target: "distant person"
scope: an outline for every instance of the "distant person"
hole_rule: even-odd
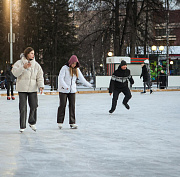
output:
[[[160,84],[160,89],[165,89],[166,87],[166,75],[163,70],[161,70],[159,78]]]
[[[151,88],[151,80],[150,69],[148,67],[149,61],[145,60],[143,64],[141,64],[142,68],[142,72],[140,76],[140,80],[142,76],[143,77],[144,87],[144,91],[140,93],[146,93],[146,84],[148,87],[149,90],[150,88],[150,94],[153,92]]]
[[[109,109],[109,113],[113,113],[115,111],[117,103],[118,98],[120,93],[122,92],[125,96],[122,103],[127,108],[125,109],[130,109],[130,105],[129,107],[128,102],[132,96],[130,90],[128,86],[128,79],[130,82],[130,84],[134,84],[134,81],[130,73],[130,71],[131,70],[127,69],[127,65],[126,61],[122,60],[121,63],[118,68],[113,74],[110,82],[109,91],[110,96],[113,93],[112,105],[110,111]]]
[[[79,126],[76,124],[75,113],[75,94],[77,90],[76,89],[76,80],[79,79],[79,81],[88,87],[92,87],[92,85],[88,82],[86,81],[81,72],[79,68],[80,65],[78,59],[76,55],[72,55],[68,62],[61,68],[58,79],[58,88],[59,94],[60,104],[58,108],[57,115],[57,120],[58,126],[61,130],[64,121],[66,104],[68,98],[69,104],[69,121],[70,127],[75,129]]]
[[[19,95],[19,101],[20,121],[20,132],[24,131],[26,127],[27,111],[27,97],[30,109],[29,117],[28,121],[29,125],[32,129],[32,130],[36,131],[37,111],[38,103],[37,94],[38,88],[42,94],[44,86],[44,82],[43,73],[41,66],[35,61],[34,54],[34,49],[30,47],[29,47],[24,50],[24,54],[22,56],[21,54],[21,59],[16,62],[13,67],[12,72],[15,77],[17,77],[16,86],[16,90],[18,91]]]
[[[1,75],[0,73],[1,79],[0,78],[1,83],[1,89],[5,89],[5,75],[3,70],[1,70]]]
[[[7,69],[6,74],[7,90],[7,100],[11,100],[9,99],[15,100],[15,99],[13,91],[13,85],[15,78],[15,77],[12,73],[11,71],[13,66],[11,63],[10,65]],[[11,98],[10,95],[10,88],[11,90]]]

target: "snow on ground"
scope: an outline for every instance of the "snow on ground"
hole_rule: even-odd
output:
[[[58,129],[56,122],[56,115],[59,102],[58,95],[38,95],[39,102],[38,113],[37,132],[33,132],[28,126],[24,133],[19,134],[19,122],[18,95],[15,101],[7,101],[5,96],[0,97],[0,118],[1,124],[0,135],[0,171],[1,177],[17,177],[21,176],[32,177],[55,177],[59,176],[64,177],[180,177],[180,127],[180,111],[179,107],[180,103],[180,92],[172,91],[174,92],[156,92],[150,95],[149,93],[142,95],[138,92],[132,92],[133,97],[129,102],[131,109],[127,111],[122,104],[123,95],[121,94],[118,102],[117,109],[111,116],[108,112],[111,106],[111,101],[112,97],[105,93],[95,94],[76,94],[76,116],[79,127],[77,130],[70,129],[68,123],[68,105],[67,107],[65,121],[62,130]]]

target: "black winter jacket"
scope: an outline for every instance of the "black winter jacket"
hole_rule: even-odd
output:
[[[12,73],[11,71],[12,67],[11,66],[7,69],[6,74],[6,78],[7,82],[14,82],[15,78],[15,77]]]
[[[151,79],[150,78],[148,71],[146,67],[146,66],[145,64],[142,68],[142,72],[140,78],[143,77],[143,82],[147,82]]]
[[[115,90],[119,90],[117,91],[124,89],[128,87],[128,79],[132,85],[133,83],[134,85],[134,81],[131,75],[130,76],[130,71],[129,69],[123,70],[121,68],[121,64],[116,71],[115,69],[115,71],[112,76],[110,83],[109,89],[109,93],[111,93]]]

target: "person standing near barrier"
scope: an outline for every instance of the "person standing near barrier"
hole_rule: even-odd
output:
[[[44,87],[44,83],[43,72],[41,67],[35,60],[34,53],[34,49],[30,47],[27,47],[24,51],[24,55],[21,55],[22,58],[15,63],[12,69],[12,72],[15,77],[17,77],[16,86],[16,90],[18,91],[19,97],[19,101],[20,121],[20,132],[24,131],[26,127],[27,111],[27,97],[30,109],[29,117],[28,121],[29,125],[32,129],[32,130],[36,131],[37,111],[38,103],[37,94],[38,88],[42,94]]]
[[[1,70],[0,76],[1,76],[0,80],[1,84],[1,89],[5,89],[5,75],[3,70]]]
[[[125,96],[123,100],[123,105],[127,108],[125,109],[130,109],[130,105],[129,107],[128,102],[130,100],[132,96],[130,90],[128,86],[128,79],[130,82],[130,84],[134,84],[134,81],[130,73],[130,71],[131,70],[127,69],[127,65],[126,61],[122,60],[121,63],[118,68],[113,74],[110,82],[109,91],[110,96],[113,93],[112,105],[110,111],[109,109],[109,113],[113,113],[115,111],[117,103],[118,98],[120,93],[122,92]]]
[[[143,77],[144,91],[140,93],[143,93],[141,94],[146,93],[146,84],[148,87],[149,90],[150,88],[150,94],[153,92],[151,88],[151,80],[150,69],[148,69],[149,60],[145,60],[143,64],[141,64],[142,68],[142,72],[140,76],[140,80],[142,76]]]
[[[160,85],[160,89],[165,89],[166,87],[166,75],[163,70],[161,70],[159,78]]]
[[[11,71],[13,66],[11,63],[10,65],[7,69],[6,74],[7,88],[7,100],[11,100],[9,99],[15,100],[15,99],[13,91],[13,85],[15,78]],[[10,88],[11,90],[11,98],[10,95]]]
[[[78,59],[76,55],[72,55],[67,64],[64,65],[61,69],[59,73],[58,82],[58,88],[59,94],[60,104],[58,108],[57,115],[57,120],[58,126],[61,130],[64,121],[66,104],[68,98],[69,104],[69,121],[70,127],[75,129],[79,126],[76,124],[75,113],[75,93],[77,92],[76,87],[76,80],[79,79],[79,81],[88,87],[92,87],[92,85],[88,82],[86,81],[79,68],[80,65]]]

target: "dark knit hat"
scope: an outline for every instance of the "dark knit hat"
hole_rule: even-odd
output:
[[[77,62],[76,67],[80,67],[80,64],[78,59],[76,55],[72,55],[68,62],[69,66],[70,66],[75,62]]]
[[[127,65],[126,61],[122,60],[120,66],[122,66]]]

